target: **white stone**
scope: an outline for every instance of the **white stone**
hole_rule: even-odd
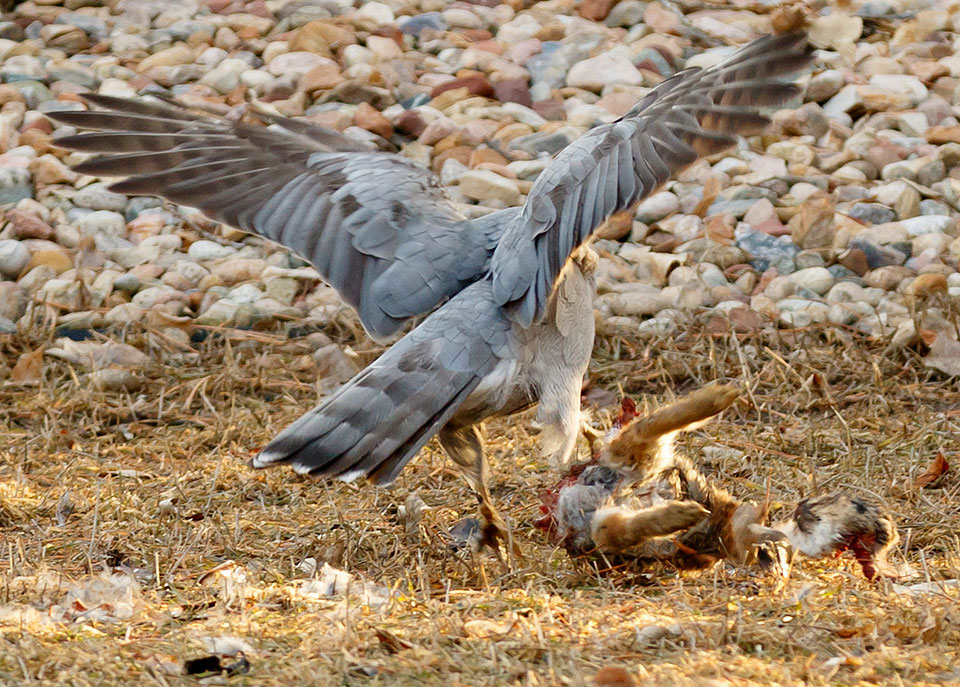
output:
[[[8,277],[17,277],[30,260],[30,253],[26,246],[18,241],[9,239],[0,241],[0,273]]]
[[[192,243],[187,252],[191,259],[198,262],[226,258],[232,256],[236,253],[235,249],[229,246],[225,246],[208,240],[200,240]]]
[[[845,86],[835,95],[828,100],[823,106],[824,113],[829,117],[835,119],[845,114],[861,103],[862,99],[856,84],[850,84]]]
[[[904,227],[910,236],[916,236],[934,232],[941,233],[945,233],[956,224],[952,217],[941,215],[924,215],[902,220],[898,223]]]
[[[444,11],[442,15],[445,21],[452,27],[471,29],[479,29],[483,27],[483,22],[475,13],[463,8],[452,8]]]
[[[810,24],[809,35],[811,43],[820,48],[831,48],[836,50],[854,43],[860,38],[863,30],[863,18],[856,16],[852,16],[839,11],[835,11],[828,14],[814,18]]]
[[[98,210],[84,216],[75,222],[75,226],[81,234],[90,235],[104,234],[109,236],[120,237],[126,235],[126,222],[123,216],[116,212],[104,210]]]
[[[901,132],[909,136],[918,137],[922,137],[930,127],[926,115],[920,112],[905,112],[897,115],[898,126]]]
[[[224,299],[237,304],[254,303],[265,297],[264,292],[259,289],[256,285],[250,283],[246,283],[231,289]]]
[[[106,313],[104,317],[105,322],[110,325],[121,326],[126,324],[140,322],[146,309],[134,303],[123,303],[116,306]]]
[[[299,78],[316,67],[323,65],[333,66],[339,69],[338,65],[331,59],[309,52],[297,51],[281,54],[274,58],[267,66],[269,72],[276,76],[291,76],[295,78]]]
[[[460,180],[459,189],[466,197],[478,200],[500,200],[509,205],[517,205],[520,201],[520,191],[516,182],[488,170],[469,170]]]
[[[811,267],[799,270],[787,276],[792,281],[800,288],[806,288],[820,295],[824,294],[834,285],[834,278],[827,268],[821,267]]]
[[[895,74],[876,74],[870,77],[869,84],[872,86],[883,90],[901,94],[906,94],[913,100],[914,104],[918,103],[925,99],[928,94],[928,90],[919,78],[911,75]]]
[[[440,177],[441,183],[445,186],[449,186],[458,183],[469,170],[467,166],[452,157],[445,160],[440,172]]]
[[[395,23],[395,16],[393,11],[389,5],[379,2],[364,2],[360,6],[352,15],[351,19],[355,25],[364,30],[372,31],[382,26]]]
[[[567,73],[567,85],[587,90],[598,91],[611,84],[642,85],[644,77],[628,58],[618,52],[611,51],[576,63]]]
[[[828,321],[830,307],[824,303],[805,299],[789,298],[776,303],[779,314],[779,321],[785,325],[795,327],[803,327],[815,323],[823,323]]]
[[[656,222],[678,211],[680,206],[679,200],[674,193],[667,191],[663,191],[654,194],[640,203],[637,209],[635,216],[639,221],[649,224]]]

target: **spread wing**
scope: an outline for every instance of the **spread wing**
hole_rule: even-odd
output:
[[[796,86],[778,80],[802,68],[810,59],[805,35],[798,33],[757,39],[714,67],[686,69],[652,89],[632,110],[616,122],[593,129],[565,148],[535,182],[517,222],[505,232],[490,262],[496,301],[524,326],[541,319],[556,280],[568,258],[611,215],[630,208],[701,156],[717,153],[733,145],[737,135],[753,135],[770,122],[757,109],[782,103],[797,92]]]
[[[359,314],[370,335],[383,339],[396,331],[408,318],[427,312],[485,273],[498,225],[490,220],[474,222],[467,220],[447,197],[433,176],[426,170],[401,157],[371,151],[340,133],[301,121],[272,116],[270,127],[202,115],[177,105],[86,94],[85,99],[100,110],[49,113],[50,117],[65,124],[95,131],[57,139],[57,145],[73,150],[108,154],[79,164],[76,171],[95,176],[127,176],[110,187],[117,192],[161,196],[179,204],[196,207],[212,218],[278,242],[308,260]]]

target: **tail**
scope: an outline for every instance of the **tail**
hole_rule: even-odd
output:
[[[447,423],[482,380],[499,361],[486,337],[509,326],[482,286],[473,285],[448,302],[337,391],[284,430],[252,460],[254,468],[283,463],[291,464],[298,472],[339,478],[348,481],[364,476],[381,485],[392,483],[406,463]]]
[[[630,471],[639,478],[654,474],[673,459],[673,440],[678,432],[695,428],[719,413],[734,402],[738,395],[736,388],[729,385],[711,385],[629,423],[610,441],[599,459],[603,462]]]
[[[289,462],[298,472],[340,478],[348,482],[364,475],[379,484],[390,484],[404,466],[450,418],[480,380],[474,375],[462,373],[451,374],[440,366],[422,365],[406,370],[410,355],[389,355],[396,349],[391,350],[283,431],[252,460],[253,466],[259,468]]]

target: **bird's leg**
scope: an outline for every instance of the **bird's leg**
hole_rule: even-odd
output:
[[[488,546],[500,555],[499,542],[502,541],[512,552],[517,553],[509,528],[496,510],[488,489],[489,467],[483,448],[481,429],[478,424],[465,427],[453,427],[447,424],[438,434],[439,441],[447,454],[455,464],[476,495],[479,502],[479,512],[482,519],[481,544]]]
[[[550,466],[564,469],[568,467],[575,452],[578,436],[584,432],[585,425],[580,408],[580,392],[582,375],[576,376],[570,375],[562,376],[555,385],[545,385],[542,391],[540,404],[538,408],[538,420],[543,423],[544,430],[541,439],[541,451]]]

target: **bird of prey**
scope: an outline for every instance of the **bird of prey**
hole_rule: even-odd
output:
[[[805,66],[810,56],[805,35],[794,33],[758,39],[713,67],[687,69],[655,86],[620,120],[590,130],[559,153],[537,179],[523,205],[467,220],[428,171],[404,158],[366,150],[346,136],[300,120],[270,117],[270,127],[204,115],[172,104],[97,95],[83,96],[96,110],[49,113],[57,122],[94,131],[56,139],[59,147],[106,154],[79,164],[76,171],[100,177],[125,176],[110,188],[121,193],[155,195],[199,209],[213,219],[280,243],[310,262],[356,311],[371,337],[388,338],[413,317],[430,314],[374,362],[283,431],[252,460],[256,468],[288,462],[299,472],[348,479],[364,476],[387,485],[434,435],[478,496],[485,542],[492,545],[509,535],[490,498],[481,424],[487,418],[510,414],[538,403],[546,450],[561,465],[572,455],[580,427],[580,391],[594,339],[592,236],[611,215],[630,209],[699,157],[729,149],[740,135],[755,135],[769,122],[760,109],[784,103],[799,90],[785,79]]]

